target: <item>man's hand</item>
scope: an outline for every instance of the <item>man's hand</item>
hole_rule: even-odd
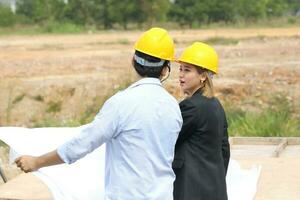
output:
[[[15,162],[19,168],[23,171],[27,173],[28,172],[30,172],[38,170],[40,168],[38,164],[38,157],[23,155],[25,156],[22,156],[16,159]]]
[[[56,150],[53,150],[55,151],[49,152],[41,156],[37,157],[25,155],[20,157],[15,160],[15,162],[20,169],[25,172],[30,172],[35,171],[43,167],[45,167],[60,164],[64,163],[62,159],[58,155]]]

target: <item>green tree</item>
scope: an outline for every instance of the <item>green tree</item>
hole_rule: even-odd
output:
[[[91,0],[92,4],[91,3],[92,7],[90,9],[91,16],[94,21],[94,25],[95,24],[99,27],[103,27],[106,29],[112,28],[112,22],[109,15],[108,10],[109,10],[108,7],[110,3],[111,0]]]
[[[16,13],[21,16],[26,17],[26,21],[30,23],[44,23],[55,20],[59,20],[63,18],[64,13],[64,8],[65,4],[60,0],[50,0],[52,1],[44,0],[20,0],[18,1],[17,2],[17,8]]]
[[[298,0],[285,0],[285,1],[288,6],[288,8],[292,14],[294,14],[298,11],[300,10],[300,1]]]
[[[240,16],[247,21],[256,21],[261,18],[265,18],[266,16],[266,7],[268,0],[240,0],[237,5],[238,13],[239,17]]]
[[[62,0],[51,0],[50,7],[51,15],[50,13],[50,18],[54,20],[55,21],[61,22],[65,20],[65,14],[67,6],[67,4]]]
[[[142,21],[141,14],[140,16],[141,11],[139,11],[139,0],[121,0],[123,1],[117,0],[110,0],[108,7],[108,12],[109,20],[113,23],[118,23],[122,25],[124,29],[128,29],[127,28],[128,23],[133,22],[138,23]]]
[[[279,17],[286,13],[288,10],[288,5],[286,1],[287,0],[268,0],[267,5],[266,3],[266,7],[267,11],[266,9],[267,16],[271,17],[274,16]]]
[[[91,0],[68,0],[68,3],[64,11],[64,18],[68,21],[72,22],[79,25],[93,24],[94,23],[93,12],[92,12],[95,8],[95,2]]]
[[[179,22],[180,26],[184,26],[186,23],[191,29],[193,22],[198,21],[203,21],[200,19],[207,19],[208,17],[206,13],[206,7],[203,7],[208,4],[204,4],[206,0],[202,3],[198,1],[190,0],[176,0],[171,6],[171,8],[169,14],[170,18],[174,21]]]
[[[0,26],[2,27],[6,27],[13,26],[15,23],[16,22],[16,18],[14,14],[9,7],[0,5]]]
[[[207,9],[206,7],[206,12],[209,17],[209,22],[218,22],[222,21],[229,22],[233,22],[235,19],[237,15],[237,7],[235,6],[238,0],[221,0],[223,1],[215,0],[209,0],[211,1],[207,1],[207,3],[209,7]]]
[[[155,22],[160,21],[164,21],[167,19],[167,15],[171,5],[169,0],[139,0],[140,2],[140,7],[139,11],[141,14],[142,15],[140,19],[143,19],[147,21],[148,25],[148,26],[152,26]]]
[[[19,0],[21,1],[17,1],[17,9],[16,11],[18,15],[22,15],[26,17],[27,17],[28,21],[32,23],[40,23],[46,21],[50,14],[50,11],[48,6],[48,2],[44,0]]]
[[[196,0],[198,1],[190,0],[176,0],[172,5],[169,15],[171,19],[177,22],[182,26],[186,24],[191,28],[194,23],[200,24],[207,23],[223,21],[227,22],[234,21],[237,11],[235,5],[236,0],[222,0],[224,1],[216,0]]]

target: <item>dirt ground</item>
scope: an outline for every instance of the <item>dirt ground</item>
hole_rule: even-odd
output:
[[[119,88],[125,83],[131,82],[135,79],[131,64],[134,42],[142,32],[139,31],[107,31],[96,34],[61,35],[17,36],[0,36],[0,125],[31,126],[40,119],[54,116],[60,120],[77,119],[95,105],[96,101],[112,94],[113,90]],[[225,45],[213,44],[220,57],[220,74],[213,79],[218,94],[221,99],[239,106],[255,108],[255,104],[268,104],[268,97],[273,94],[282,94],[299,108],[300,86],[300,27],[296,28],[252,29],[224,29],[202,30],[185,30],[169,31],[175,40],[177,56],[183,48],[195,41],[201,41],[214,38],[231,39],[237,39],[239,43]],[[165,84],[169,91],[179,99],[183,97],[178,86],[178,64],[174,63],[171,76]]]

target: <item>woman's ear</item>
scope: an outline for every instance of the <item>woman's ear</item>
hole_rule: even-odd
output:
[[[200,83],[204,83],[205,82],[207,78],[205,73],[201,73],[200,75],[199,73],[199,77]]]

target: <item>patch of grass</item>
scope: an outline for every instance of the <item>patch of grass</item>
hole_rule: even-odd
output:
[[[296,24],[297,22],[297,18],[294,16],[290,16],[289,18],[288,16],[287,23],[290,24]]]
[[[86,29],[82,26],[76,25],[77,24],[67,23],[51,22],[46,25],[47,26],[42,27],[42,31],[46,33],[57,33],[61,34],[68,33],[80,33],[84,31]]]
[[[270,137],[287,137],[291,136],[296,137],[300,137],[300,130],[299,123],[300,125],[299,119],[296,118],[294,114],[294,105],[290,102],[283,96],[280,95],[273,98],[270,103],[271,106],[261,109],[261,112],[247,111],[242,110],[233,106],[225,106],[225,108],[229,125],[229,131],[230,135],[235,136],[247,136]]]
[[[40,95],[35,95],[37,96],[33,96],[32,99],[36,100],[34,101],[43,102],[44,101],[44,97]]]
[[[103,100],[101,101],[95,101],[94,99],[94,103],[86,108],[85,112],[81,115],[79,120],[78,120],[81,125],[89,123],[92,121],[99,110],[99,106],[100,107],[102,106],[104,102]],[[97,99],[96,97],[95,99]],[[98,105],[99,104],[101,105]]]
[[[11,85],[9,88],[9,92],[7,104],[6,111],[6,124],[9,124],[10,123],[11,115],[11,111],[13,107],[12,100],[12,96],[14,88],[15,87]]]
[[[99,112],[99,108],[101,108],[105,101],[117,92],[124,89],[128,87],[132,82],[131,80],[126,80],[121,84],[115,85],[111,91],[103,97],[103,96],[99,97],[95,97],[92,104],[87,106],[84,113],[82,113],[79,119],[72,119],[62,120],[58,119],[54,116],[49,116],[42,118],[44,119],[33,120],[31,127],[74,127],[89,123],[94,119],[95,115]],[[48,103],[46,111],[48,113],[53,113],[61,111],[62,101],[54,102],[52,101]]]
[[[126,89],[130,84],[131,86],[132,81],[128,80],[127,80],[122,83],[123,84],[117,85],[115,85],[115,86],[111,92],[107,94],[103,97],[95,97],[93,101],[93,104],[88,106],[85,111],[82,115],[79,120],[80,125],[85,124],[91,122],[99,110],[99,108],[101,108],[106,100],[119,91]]]
[[[216,37],[211,37],[213,38],[209,38],[203,41],[205,42],[209,44],[215,45],[213,44],[222,45],[234,45],[239,43],[239,39],[230,38]]]
[[[88,27],[80,26],[75,24],[69,23],[50,22],[45,25],[17,25],[13,27],[0,27],[0,35],[27,35],[48,34],[74,34],[86,32],[92,32],[91,28],[93,27]]]
[[[71,88],[67,90],[69,91],[68,92],[71,97],[74,96],[76,89],[77,88]]]
[[[40,51],[43,50],[63,50],[64,48],[62,45],[58,44],[43,44],[45,45],[40,45],[42,46],[34,48],[30,48],[30,50]]]
[[[206,24],[204,23],[199,25],[201,26],[194,28],[204,28],[208,29],[221,28],[237,28],[241,29],[248,28],[270,28],[291,27],[298,27],[300,23],[300,17],[294,16],[286,16],[282,17],[266,18],[253,21],[246,20],[240,19],[234,22],[227,23],[221,22],[212,23]]]
[[[26,95],[24,94],[25,93],[21,94],[14,98],[14,101],[13,99],[12,104],[16,104],[23,100],[23,99]]]
[[[119,44],[126,45],[131,44],[130,40],[129,40],[125,38],[120,38],[122,39],[119,39],[115,41],[101,41],[89,43],[89,45],[97,46],[100,45],[110,45]]]
[[[46,111],[47,113],[51,113],[60,112],[61,110],[62,105],[62,101],[56,101],[58,102],[50,101],[47,105]]]
[[[76,127],[82,125],[78,122],[80,121],[72,120],[62,120],[48,117],[34,123],[32,127],[32,128],[45,127]]]
[[[4,28],[0,28],[0,35],[31,35],[42,34],[43,32],[41,27],[36,25],[37,26],[19,26]]]
[[[130,41],[127,39],[119,39],[117,42],[117,43],[125,45],[130,44]]]
[[[174,44],[178,44],[181,43],[177,40],[179,39],[174,38]]]

